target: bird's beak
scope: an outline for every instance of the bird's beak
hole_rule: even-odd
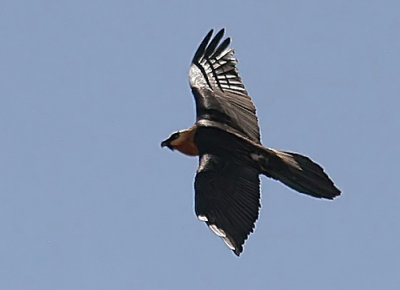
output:
[[[161,142],[161,147],[164,147],[169,145],[168,139],[165,140]]]
[[[167,147],[171,150],[175,150],[174,149],[171,145],[170,143],[170,139],[169,138],[161,142],[161,147]]]

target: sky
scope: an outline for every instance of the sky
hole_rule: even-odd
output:
[[[397,289],[400,282],[400,197],[398,188],[400,125],[400,22],[398,1],[316,1],[126,1],[16,1],[2,0],[0,8],[0,290],[127,289]],[[256,229],[246,242],[243,253],[238,259],[195,215],[193,182],[198,159],[160,148],[160,142],[173,131],[188,127],[195,121],[194,103],[188,83],[188,67],[197,47],[210,28],[225,28],[235,50],[240,74],[257,108],[263,144],[269,147],[302,153],[321,164],[342,191],[342,195],[333,201],[320,200],[300,194],[267,177],[261,177],[262,207]]]

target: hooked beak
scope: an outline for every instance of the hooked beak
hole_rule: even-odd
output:
[[[168,145],[168,139],[161,142],[161,147],[169,146]]]
[[[170,144],[170,140],[168,139],[165,140],[161,142],[161,147],[167,147],[171,150],[175,150],[174,149]]]

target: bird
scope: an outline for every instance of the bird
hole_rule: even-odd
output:
[[[161,147],[167,147],[172,150],[177,150],[186,155],[199,157],[199,163],[194,181],[195,199],[195,212],[199,220],[205,222],[212,231],[223,240],[228,247],[238,256],[242,253],[244,244],[250,234],[254,231],[260,208],[260,174],[281,182],[294,190],[317,198],[332,199],[339,196],[341,192],[320,166],[308,157],[295,153],[264,147],[260,140],[260,131],[255,107],[242,81],[237,68],[237,60],[234,55],[234,49],[230,47],[231,38],[223,39],[225,31],[223,27],[213,38],[214,29],[210,30],[199,46],[193,57],[189,71],[189,81],[196,105],[196,122],[190,128],[173,132],[168,138],[161,142]]]

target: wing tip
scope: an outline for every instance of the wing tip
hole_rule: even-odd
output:
[[[200,44],[193,58],[192,63],[198,63],[205,51],[207,47],[212,35],[214,31],[214,29],[211,29],[206,35]]]
[[[210,29],[210,30],[206,35],[200,44],[192,60],[192,63],[198,63],[203,56],[206,52],[208,47],[209,47],[210,42],[218,40],[217,45],[219,43],[220,39],[222,39],[225,33],[225,28],[221,28],[215,35],[211,41],[211,39],[214,32],[214,29]],[[228,37],[229,41],[230,43],[230,37],[229,39]]]
[[[238,258],[243,251],[243,246],[248,236],[253,231],[254,227],[240,245],[240,242],[235,240],[232,236],[226,233],[223,229],[219,227],[214,223],[210,222],[207,216],[203,214],[198,214],[197,217],[199,220],[205,222],[210,230],[217,236],[222,239],[225,244]]]

